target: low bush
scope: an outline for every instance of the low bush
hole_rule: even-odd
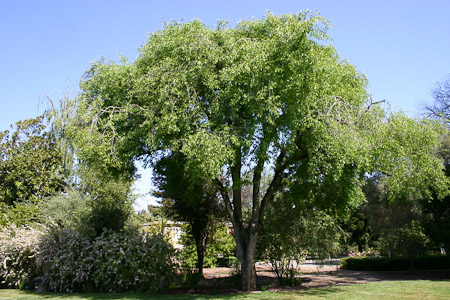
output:
[[[45,278],[45,285],[49,290],[66,292],[81,291],[101,291],[112,292],[135,291],[156,291],[167,287],[173,282],[175,274],[175,266],[173,262],[174,252],[173,248],[159,236],[150,237],[136,231],[120,232],[122,233],[105,232],[93,240],[89,240],[76,232],[68,230],[58,230],[45,237],[41,245],[39,259],[39,266]]]
[[[409,270],[413,269],[417,270],[440,269],[450,268],[450,257],[438,255],[434,255],[432,256],[422,256],[414,258],[402,257],[391,258],[383,257],[363,257],[359,258],[353,257],[348,257],[340,259],[340,264],[341,268],[349,270],[379,271],[392,271]]]

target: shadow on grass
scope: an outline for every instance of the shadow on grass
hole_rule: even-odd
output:
[[[167,300],[171,299],[180,300],[193,300],[216,299],[258,299],[262,300],[277,299],[290,299],[293,295],[298,296],[326,298],[338,293],[346,293],[340,286],[323,286],[325,287],[304,288],[304,287],[280,289],[276,291],[249,293],[240,292],[236,290],[232,292],[229,290],[226,291],[209,287],[208,293],[203,293],[199,290],[192,289],[192,290],[179,291],[175,293],[147,294],[145,293],[77,293],[71,294],[46,292],[48,293],[40,293],[33,291],[24,291],[24,293],[30,296],[30,300],[42,300],[46,299],[59,300],[118,300]],[[428,278],[428,280],[436,282],[440,281],[448,283],[450,279],[444,278]],[[410,279],[404,279],[402,280],[409,281]]]
[[[164,300],[175,299],[180,300],[211,299],[211,295],[184,295],[162,294],[129,293],[75,293],[71,294],[67,293],[58,293],[50,292],[40,293],[33,291],[26,291],[25,293],[38,299],[42,299],[75,300],[114,300],[118,299],[125,300]]]
[[[46,292],[47,293],[39,293],[32,291],[25,291],[24,293],[31,297],[29,299],[38,300],[50,299],[57,300],[138,300],[170,300],[168,299],[183,300],[228,299],[232,300],[235,299],[258,299],[262,300],[277,299],[290,299],[292,294],[308,296],[314,296],[325,297],[329,295],[340,291],[339,289],[331,287],[326,288],[316,288],[308,290],[303,289],[297,290],[273,292],[261,292],[245,293],[241,292],[232,294],[165,294],[115,293],[75,293],[71,294]]]
[[[258,299],[262,300],[277,299],[290,299],[290,294],[295,294],[307,296],[315,296],[324,297],[342,291],[337,288],[331,287],[321,287],[323,288],[303,289],[295,289],[287,291],[282,291],[274,292],[270,291],[264,292],[253,292],[247,293],[241,292],[230,294],[221,294],[220,292],[217,294],[155,294],[133,293],[75,293],[71,294],[46,292],[47,293],[40,293],[33,291],[26,291],[24,292],[30,296],[30,299],[35,299],[76,300],[154,300],[167,300],[171,299],[180,300],[193,300],[216,299]]]

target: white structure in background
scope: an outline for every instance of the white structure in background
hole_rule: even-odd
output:
[[[160,220],[162,221],[158,221],[147,223],[141,225],[143,229],[150,228],[158,228],[159,231],[162,232],[165,237],[168,237],[170,242],[175,249],[181,249],[184,247],[181,243],[181,237],[184,233],[182,226],[188,223],[185,222],[177,221],[166,221]],[[228,227],[227,232],[229,234],[233,234],[233,228],[231,222],[225,222],[226,226]]]
[[[183,247],[181,244],[181,237],[183,233],[182,226],[186,224],[186,222],[170,221],[165,221],[165,222],[161,220],[161,221],[149,223],[142,224],[142,228],[146,229],[147,228],[152,228],[159,227],[159,230],[161,230],[164,236],[168,237],[170,242],[175,249],[182,249]]]

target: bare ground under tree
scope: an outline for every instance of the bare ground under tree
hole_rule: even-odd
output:
[[[356,271],[339,269],[336,265],[319,265],[313,264],[302,265],[296,277],[301,279],[301,284],[296,286],[279,286],[276,278],[267,265],[259,264],[257,268],[258,288],[264,287],[264,289],[272,291],[286,291],[293,290],[354,284],[359,284],[383,281],[424,280],[450,280],[450,269],[434,270],[400,271]],[[219,294],[239,293],[239,280],[233,280],[232,274],[235,270],[231,268],[205,268],[204,271],[205,278],[200,281],[195,287],[175,289],[169,291],[169,293],[200,294]]]

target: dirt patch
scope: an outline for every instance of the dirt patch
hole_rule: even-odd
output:
[[[450,280],[450,269],[436,270],[402,271],[355,271],[338,269],[336,265],[319,265],[302,266],[295,278],[300,278],[301,284],[293,287],[285,286],[279,286],[276,278],[267,266],[257,266],[258,282],[259,288],[262,288],[273,291],[281,291],[301,289],[306,289],[316,287],[324,287],[375,282],[382,281],[411,280]],[[200,281],[196,287],[177,290],[181,293],[218,294],[239,293],[239,279],[231,276],[233,273],[233,269],[229,268],[204,269],[205,278]]]

